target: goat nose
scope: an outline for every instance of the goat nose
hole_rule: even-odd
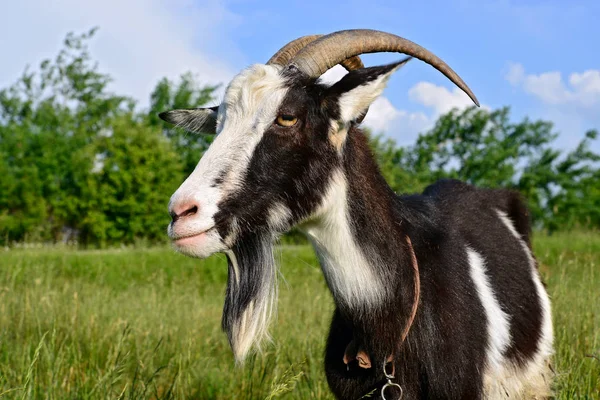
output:
[[[178,219],[196,214],[198,211],[198,205],[194,203],[182,203],[184,204],[175,205],[171,208],[169,212],[173,222],[176,222]]]

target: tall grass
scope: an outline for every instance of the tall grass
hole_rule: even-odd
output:
[[[90,251],[40,250],[19,250],[0,253],[0,397],[24,399],[140,399],[259,399],[296,398],[331,399],[322,368],[324,344],[333,305],[311,248],[299,246],[280,248],[279,255],[282,274],[278,317],[272,327],[273,341],[261,354],[253,356],[241,367],[236,367],[225,336],[219,328],[226,278],[225,259],[219,255],[201,262],[178,255],[167,249]],[[537,238],[535,248],[553,300],[557,352],[555,360],[557,399],[600,398],[600,271],[600,236],[586,234],[564,235]]]

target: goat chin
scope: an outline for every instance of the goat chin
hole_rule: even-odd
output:
[[[215,229],[210,230],[193,236],[191,236],[172,241],[172,245],[175,250],[187,256],[198,258],[206,258],[213,254],[227,251],[227,247],[223,242],[219,234]]]

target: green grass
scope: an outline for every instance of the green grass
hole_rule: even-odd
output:
[[[331,399],[322,369],[322,353],[333,304],[311,249],[300,245],[279,250],[283,278],[280,289],[278,318],[272,326],[273,344],[266,346],[261,355],[251,357],[243,367],[236,367],[220,323],[226,276],[225,257],[216,256],[204,261],[189,259],[166,249],[92,251],[42,250],[14,250],[0,253],[0,397],[24,399],[103,399],[173,398],[180,399],[271,399],[276,398]],[[600,398],[600,358],[600,333],[600,235],[584,234],[537,237],[535,248],[552,297],[556,338],[556,392],[559,399]]]

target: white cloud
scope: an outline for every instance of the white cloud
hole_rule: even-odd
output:
[[[507,80],[514,86],[518,85],[525,77],[525,72],[524,68],[521,64],[517,63],[509,63],[508,70],[505,76],[506,80]]]
[[[112,88],[120,93],[131,95],[147,104],[149,92],[162,76],[174,78],[187,71],[194,72],[201,83],[214,83],[227,82],[234,74],[234,70],[229,63],[222,58],[224,54],[234,58],[240,54],[227,38],[227,27],[235,26],[240,19],[230,12],[217,0],[212,1],[194,2],[190,0],[87,0],[60,0],[54,1],[33,0],[20,2],[8,2],[4,10],[5,17],[0,25],[0,36],[6,38],[18,38],[18,40],[1,40],[0,53],[10,56],[11,63],[3,62],[0,66],[0,85],[4,86],[17,78],[27,63],[37,65],[42,59],[55,56],[67,31],[82,32],[99,25],[100,29],[91,43],[92,56],[99,61],[101,70],[110,74],[115,79]],[[229,52],[220,52],[219,57],[214,56],[211,46],[218,40]],[[10,14],[19,18],[8,18]]]
[[[561,76],[559,72],[548,72],[537,75],[531,75],[525,76],[522,84],[526,92],[531,94],[537,97],[546,103],[551,104],[559,104],[565,101],[570,96],[564,85]]]
[[[438,115],[446,113],[454,109],[463,109],[472,106],[473,102],[471,100],[463,91],[458,88],[455,88],[451,91],[442,86],[438,86],[429,82],[419,82],[409,90],[409,96],[411,100],[424,106],[432,108],[435,114]]]
[[[379,97],[372,104],[364,120],[364,124],[376,134],[384,133],[387,136],[394,138],[399,144],[407,144],[415,140],[418,134],[430,128],[434,124],[434,119],[422,112],[409,112],[405,110],[398,109],[385,97]]]
[[[378,97],[372,104],[364,120],[365,125],[366,125],[375,132],[388,132],[391,123],[395,120],[401,117],[404,112],[395,108],[389,100],[385,97]]]
[[[454,109],[462,110],[473,105],[469,97],[459,89],[455,88],[451,91],[445,87],[428,82],[419,82],[409,90],[409,98],[414,102],[427,108],[428,112],[411,112],[395,108],[387,98],[381,97],[376,100],[371,107],[364,123],[376,133],[384,132],[387,136],[391,137],[402,145],[413,143],[419,134],[424,132],[433,127],[439,116]],[[482,108],[489,108],[483,104]]]
[[[576,95],[578,102],[587,107],[600,106],[600,70],[588,70],[582,73],[572,73],[569,78],[569,82],[572,87],[574,92]]]
[[[536,118],[553,121],[557,131],[561,133],[557,141],[556,145],[562,148],[573,149],[582,138],[582,134],[585,130],[596,127],[600,124],[600,70],[587,70],[581,73],[575,72],[571,73],[565,81],[562,74],[557,71],[553,71],[536,74],[527,74],[524,67],[518,63],[511,63],[505,76],[506,80],[514,87],[530,95],[538,101],[532,112]],[[598,151],[600,144],[597,140],[592,145],[592,149]]]
[[[535,97],[547,105],[570,105],[583,109],[579,111],[589,110],[600,111],[600,70],[588,70],[581,73],[570,73],[568,80],[568,85],[563,81],[562,74],[557,71],[546,72],[538,74],[526,74],[524,67],[520,64],[513,63],[509,67],[509,71],[505,77],[511,85],[522,88],[527,93]]]

